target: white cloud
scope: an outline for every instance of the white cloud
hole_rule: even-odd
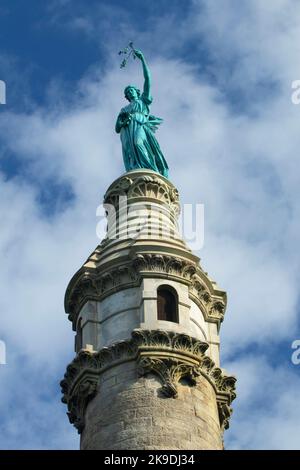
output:
[[[230,368],[236,371],[238,378],[238,398],[234,405],[231,430],[226,435],[227,446],[232,449],[284,449],[299,449],[299,425],[300,415],[298,403],[298,392],[300,384],[299,374],[294,366],[294,371],[291,367],[280,365],[272,366],[270,360],[265,356],[251,354],[246,357],[239,358],[229,364]]]
[[[56,366],[55,374],[46,365],[43,358],[39,359],[33,356],[29,357],[23,354],[18,354],[10,350],[7,365],[1,367],[0,411],[1,417],[0,429],[2,449],[74,449],[78,448],[78,435],[71,427],[65,416],[65,406],[60,402],[60,398],[58,385],[59,377],[63,370],[63,361],[70,360],[71,355],[62,354],[59,362],[56,351],[49,349],[49,357]],[[20,344],[15,349],[21,350]],[[57,367],[58,362],[62,363]]]

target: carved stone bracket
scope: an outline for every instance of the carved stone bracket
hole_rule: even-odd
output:
[[[80,434],[84,427],[84,417],[86,408],[89,402],[96,394],[98,387],[100,374],[108,368],[125,360],[133,360],[137,354],[137,346],[130,340],[128,341],[121,341],[114,344],[108,348],[105,347],[97,352],[93,352],[86,350],[81,350],[67,368],[64,378],[60,383],[63,395],[62,402],[67,404],[68,408],[68,416],[70,421],[77,429]]]
[[[96,395],[98,382],[97,377],[93,377],[79,383],[76,389],[68,401],[63,397],[62,401],[68,404],[68,408],[69,410],[67,414],[70,422],[76,427],[79,433],[81,433],[84,427],[84,416],[87,405],[92,398]]]
[[[229,422],[232,412],[232,408],[226,403],[221,402],[223,401],[217,401],[218,411],[220,423],[221,430],[224,431],[224,430],[229,428]]]
[[[68,367],[61,385],[63,396],[62,401],[68,405],[68,417],[81,434],[84,427],[84,418],[87,405],[97,392],[101,374],[108,369],[123,362],[136,360],[138,373],[143,376],[154,372],[159,378],[162,385],[161,391],[165,396],[176,398],[178,383],[184,377],[191,386],[197,385],[197,377],[204,375],[214,388],[219,412],[221,429],[227,429],[231,412],[230,405],[235,396],[235,378],[224,375],[221,369],[216,367],[213,361],[205,354],[208,344],[184,334],[159,330],[133,330],[131,339],[124,341],[118,342],[97,352],[81,350]]]
[[[177,385],[181,378],[188,378],[190,385],[196,385],[196,379],[200,374],[195,365],[189,364],[173,358],[162,358],[160,359],[153,357],[142,356],[138,362],[138,373],[142,376],[152,372],[158,375],[163,385],[162,384],[161,392],[166,396],[176,398],[178,394],[177,389]]]

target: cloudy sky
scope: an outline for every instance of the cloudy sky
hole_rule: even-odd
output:
[[[291,343],[300,337],[299,308],[299,250],[298,235],[300,227],[299,189],[300,107],[291,102],[292,82],[300,78],[300,2],[296,0],[156,0],[152,2],[137,0],[48,0],[2,0],[0,7],[0,77],[7,85],[6,105],[0,105],[0,312],[0,340],[6,343],[6,365],[0,365],[0,449],[77,449],[79,444],[78,435],[67,419],[65,406],[60,403],[59,383],[67,364],[73,357],[73,333],[63,309],[64,292],[70,278],[99,242],[96,233],[96,210],[108,185],[124,171],[119,137],[114,131],[115,118],[124,103],[123,88],[130,82],[142,86],[141,69],[135,60],[122,70],[117,52],[131,40],[143,50],[151,69],[153,81],[153,114],[165,118],[157,136],[170,167],[170,179],[179,188],[182,203],[203,203],[205,207],[205,244],[198,252],[204,269],[228,292],[228,308],[222,330],[222,366],[238,377],[238,393],[230,428],[224,435],[227,449],[300,449],[300,367],[291,362]]]

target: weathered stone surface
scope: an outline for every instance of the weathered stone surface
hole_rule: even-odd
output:
[[[135,292],[145,278],[174,281],[179,289],[185,285],[188,290],[188,296],[197,306],[202,316],[196,313],[196,323],[192,326],[197,329],[188,333],[195,336],[198,332],[197,325],[203,315],[207,322],[220,326],[224,316],[226,305],[226,293],[220,289],[201,268],[198,257],[193,254],[179,234],[177,218],[179,205],[178,192],[171,182],[153,172],[144,170],[135,170],[117,179],[109,188],[104,198],[104,202],[113,206],[116,213],[116,230],[112,227],[103,241],[90,256],[87,261],[73,277],[67,289],[65,299],[65,308],[75,329],[80,312],[86,303],[96,301],[103,303],[100,310],[104,313],[98,321],[103,321],[108,314],[105,310],[110,307],[111,312],[116,313],[119,309],[120,300],[115,293],[120,292],[120,297],[127,297],[126,289]],[[119,196],[126,197],[125,218],[119,203]],[[182,316],[187,317],[186,307],[182,304]],[[158,225],[158,230],[149,230],[155,221]],[[136,227],[133,234],[128,233],[128,227]],[[131,329],[139,327],[135,318]],[[106,339],[110,339],[110,326],[106,333]],[[111,297],[107,303],[103,302],[107,297]],[[131,317],[126,317],[127,325]],[[148,324],[145,328],[155,328]],[[105,345],[105,338],[100,346]],[[141,225],[141,230],[135,230]],[[115,231],[114,237],[110,232]],[[123,319],[120,326],[123,327]]]
[[[110,380],[102,380],[98,393],[86,408],[86,426],[81,437],[81,449],[105,449],[109,450],[124,449],[223,449],[222,432],[218,423],[218,414],[216,404],[216,395],[212,386],[204,377],[200,378],[198,384],[191,388],[185,385],[179,385],[178,399],[163,398],[159,392],[162,383],[154,376],[149,378],[140,377],[134,383],[131,379],[122,381],[122,390],[115,385],[106,390]],[[126,364],[127,373],[131,372],[131,377],[137,377],[135,362],[131,362],[129,372],[129,364]],[[109,396],[109,401],[103,400],[103,396]],[[118,374],[123,366],[117,366]],[[202,393],[203,401],[198,400]],[[113,374],[111,369],[108,374]]]
[[[232,401],[235,397],[235,378],[228,376],[219,366],[219,330],[225,314],[226,294],[202,269],[199,258],[193,254],[179,234],[177,218],[179,211],[178,191],[169,180],[151,171],[136,170],[125,174],[112,183],[103,199],[107,206],[108,229],[106,237],[70,281],[65,298],[65,308],[76,334],[75,345],[76,356],[69,366],[62,382],[63,400],[68,406],[69,419],[81,434],[81,449],[145,449],[149,450],[162,449],[223,449],[222,432],[228,427]],[[176,292],[176,321],[158,320],[159,291],[163,288]],[[120,197],[126,199],[127,207],[126,211]]]
[[[97,352],[88,350],[81,351],[69,366],[62,382],[63,400],[68,406],[70,422],[74,424],[81,434],[91,412],[97,411],[94,398],[100,390],[102,404],[109,408],[112,395],[118,396],[116,407],[129,410],[131,405],[138,409],[139,404],[146,402],[148,406],[153,395],[157,395],[160,399],[177,398],[175,411],[182,410],[184,418],[190,405],[189,413],[204,419],[208,409],[212,408],[213,415],[208,417],[213,420],[213,416],[218,416],[216,422],[222,431],[228,427],[231,410],[230,405],[235,396],[235,378],[225,375],[204,352],[208,349],[208,344],[186,335],[169,331],[137,329],[133,331],[131,340],[118,342]],[[166,409],[170,422],[172,419],[168,401],[162,401],[161,409]],[[130,398],[133,393],[136,401],[131,402]],[[90,401],[90,412],[85,411]],[[214,398],[211,397],[211,386],[214,391]],[[157,390],[157,380],[161,386]],[[202,382],[202,388],[197,386]]]

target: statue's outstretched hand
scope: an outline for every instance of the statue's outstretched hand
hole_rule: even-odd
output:
[[[139,50],[136,50],[135,48],[134,52],[135,56],[141,60],[145,59],[144,58],[144,57],[143,53]]]

